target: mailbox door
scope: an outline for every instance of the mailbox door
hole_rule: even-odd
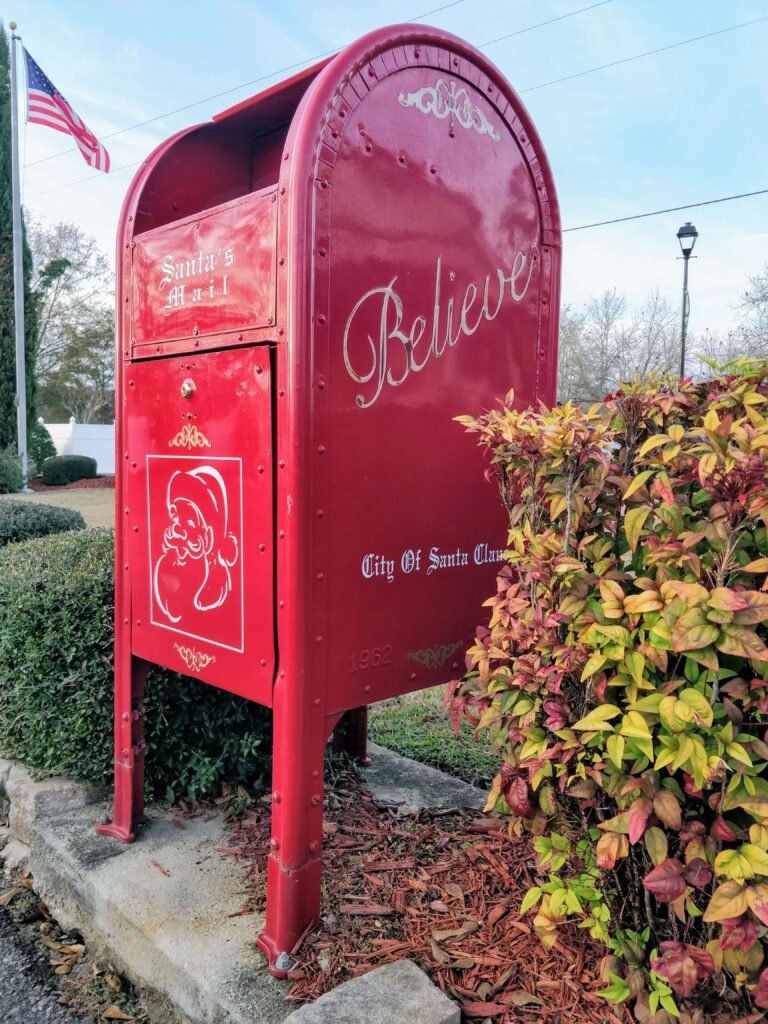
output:
[[[132,581],[131,608],[132,651],[136,655],[267,705],[271,704],[271,687],[274,664],[271,376],[268,345],[139,362],[126,366],[126,509],[116,511],[125,524]]]

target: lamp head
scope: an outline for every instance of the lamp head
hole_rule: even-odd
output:
[[[677,233],[677,237],[679,241],[683,255],[685,259],[689,258],[694,247],[698,234],[694,225],[690,222],[686,222],[683,226],[680,227]]]

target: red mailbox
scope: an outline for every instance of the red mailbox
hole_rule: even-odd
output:
[[[101,830],[130,842],[143,814],[143,684],[149,662],[166,666],[274,708],[273,816],[266,927],[258,941],[276,974],[319,908],[324,747],[344,713],[352,715],[347,744],[362,756],[368,703],[444,681],[457,671],[493,582],[506,532],[505,514],[492,487],[483,488],[476,446],[452,420],[456,415],[490,406],[512,384],[521,405],[554,398],[559,296],[560,225],[552,178],[539,138],[520,100],[498,70],[470,45],[437,29],[408,25],[373,32],[328,61],[169,139],[144,163],[128,191],[119,228],[115,741],[116,789],[113,821]]]

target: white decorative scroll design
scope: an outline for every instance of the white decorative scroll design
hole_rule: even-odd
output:
[[[448,83],[440,77],[433,87],[424,87],[413,93],[400,93],[399,103],[404,107],[414,106],[423,113],[432,114],[442,120],[450,117],[452,123],[454,119],[464,128],[474,130],[480,135],[489,135],[494,142],[499,142],[501,137],[499,132],[492,126],[480,108],[473,104],[466,87],[457,88],[457,83],[453,81]]]
[[[189,472],[175,471],[169,480],[166,497],[168,524],[163,537],[162,552],[153,569],[154,597],[160,609],[171,622],[178,624],[188,609],[188,595],[192,597],[191,606],[197,612],[206,612],[221,607],[232,590],[231,568],[237,563],[239,555],[238,537],[229,528],[229,501],[225,482],[218,470],[209,465],[203,465]],[[166,567],[174,578],[181,578],[184,585],[182,589],[171,588],[166,580]]]

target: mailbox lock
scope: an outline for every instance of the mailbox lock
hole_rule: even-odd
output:
[[[191,378],[186,378],[181,385],[180,391],[182,398],[191,398],[193,394],[196,390],[196,386],[194,382]]]

